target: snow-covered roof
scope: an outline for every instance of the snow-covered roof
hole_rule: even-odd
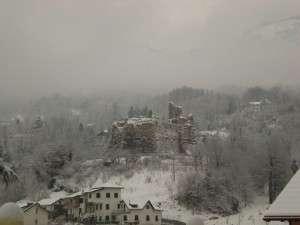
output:
[[[248,103],[251,105],[253,105],[258,106],[262,104],[262,102],[260,101],[253,101]]]
[[[57,202],[59,199],[53,199],[49,198],[47,199],[43,199],[40,201],[39,202],[40,205],[44,206],[48,206],[53,204]]]
[[[95,185],[91,188],[86,190],[84,190],[83,194],[86,193],[91,193],[97,191],[102,190],[106,188],[119,189],[124,189],[124,187],[122,186],[110,183],[106,183],[104,184],[99,185]]]
[[[59,191],[61,192],[52,192],[49,197],[50,198],[40,200],[38,203],[42,206],[49,206],[64,198],[64,197],[68,195],[68,193],[64,191]]]
[[[141,210],[145,208],[148,203],[152,206],[154,210],[157,210],[161,211],[162,209],[161,210],[161,205],[159,204],[154,203],[149,200],[142,204],[135,202],[124,200],[122,200],[126,205],[129,209],[133,210],[135,209],[137,210]]]
[[[227,131],[223,129],[219,130],[213,130],[201,131],[198,133],[202,136],[220,136],[218,137],[223,138],[225,139],[229,137],[230,133]]]
[[[25,200],[21,200],[15,203],[20,207],[21,208],[22,208],[35,203],[35,202],[29,200],[23,199]]]
[[[131,124],[135,125],[145,123],[152,123],[156,121],[155,119],[151,118],[142,117],[139,117],[135,118],[130,118],[127,120],[127,124]]]
[[[89,190],[91,191],[96,190],[100,190],[106,188],[113,188],[120,189],[124,189],[124,187],[113,183],[104,183],[106,184],[96,185],[98,186],[94,185],[92,188],[92,189]]]
[[[64,197],[62,198],[64,199],[73,198],[77,197],[82,196],[83,192],[77,192],[72,194],[71,194]]]
[[[61,198],[46,198],[48,199],[43,199],[38,202],[41,206],[49,206],[59,201]]]
[[[24,214],[25,213],[31,209],[36,206],[36,207],[40,207],[39,208],[44,210],[44,211],[48,212],[45,208],[41,207],[41,205],[37,203],[35,203],[28,206],[29,207],[24,207],[23,210]]]
[[[299,202],[300,194],[300,171],[298,171],[283,190],[279,195],[275,201],[270,207],[268,211],[265,213],[264,220],[268,221],[271,220],[286,220],[290,218],[296,218],[300,219],[300,206]]]

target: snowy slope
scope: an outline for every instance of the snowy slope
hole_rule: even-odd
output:
[[[204,225],[264,225],[268,224],[264,221],[263,222],[263,217],[265,213],[269,206],[266,198],[260,197],[261,198],[257,198],[253,204],[249,206],[242,210],[239,214],[221,218],[214,220],[207,220]],[[286,224],[278,222],[270,222],[269,225],[286,225]]]
[[[193,215],[192,211],[178,205],[175,199],[174,195],[176,192],[177,182],[183,173],[189,173],[191,169],[184,169],[179,167],[179,164],[176,169],[176,181],[173,180],[170,168],[162,170],[156,169],[147,169],[145,168],[141,169],[130,176],[126,175],[115,175],[107,178],[107,175],[103,176],[104,171],[100,170],[95,171],[97,174],[96,183],[91,181],[95,181],[95,177],[90,177],[86,181],[85,187],[97,187],[105,185],[118,185],[123,186],[122,197],[125,201],[138,204],[142,207],[146,201],[150,200],[155,204],[160,203],[163,210],[163,218],[174,219],[188,223],[193,217],[197,217],[197,215]],[[240,214],[227,217],[221,217],[217,215],[207,214],[203,213],[201,216],[206,225],[267,225],[262,219],[264,214],[268,207],[267,200],[264,198],[258,198],[253,204],[243,210]],[[47,200],[56,199],[67,194],[63,192],[52,193]],[[94,163],[91,163],[91,166],[86,166],[94,168]],[[215,217],[219,219],[210,220]],[[166,163],[170,166],[170,162]]]
[[[166,218],[175,219],[185,221],[189,219],[192,214],[192,212],[185,209],[177,205],[174,199],[174,195],[176,186],[176,181],[173,181],[170,171],[151,171],[147,169],[143,169],[132,176],[128,179],[123,176],[115,176],[110,179],[107,183],[120,185],[124,186],[124,189],[122,195],[125,201],[136,203],[140,205],[144,205],[146,201],[151,200],[154,204],[161,203],[163,211],[163,216]],[[104,183],[100,177],[94,185],[95,186],[102,186]],[[179,177],[181,173],[177,173],[177,177]]]
[[[107,183],[120,185],[124,186],[123,197],[126,200],[143,205],[148,199],[154,202],[161,202],[163,210],[163,217],[166,218],[179,220],[188,223],[193,217],[197,217],[197,215],[193,215],[193,212],[184,208],[179,206],[174,199],[174,195],[176,188],[176,182],[173,181],[170,171],[150,171],[146,169],[138,172],[128,179],[123,176],[113,176]],[[269,206],[266,198],[260,197],[255,200],[254,203],[245,208],[239,214],[226,217],[221,217],[214,215],[205,213],[199,216],[205,221],[205,225],[266,225],[262,218]],[[98,179],[94,186],[101,186],[103,183],[101,179]],[[282,223],[272,222],[271,225],[283,225]],[[210,218],[214,218],[214,217],[219,219],[210,220]],[[180,173],[178,173],[176,178],[180,177]]]
[[[258,27],[257,27],[250,32],[250,36],[263,40],[285,40],[293,42],[299,42],[300,36],[300,16],[295,16],[297,17],[292,17],[264,24]]]

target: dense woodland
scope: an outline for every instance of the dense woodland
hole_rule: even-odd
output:
[[[160,137],[166,134],[164,129],[168,123],[168,100],[183,106],[185,112],[193,114],[195,141],[190,152],[185,154],[193,159],[190,163],[194,170],[177,179],[178,188],[175,198],[178,203],[195,211],[207,211],[224,215],[237,213],[258,195],[266,195],[272,203],[298,167],[297,163],[300,158],[300,91],[281,87],[266,88],[255,87],[245,90],[240,95],[201,89],[182,87],[165,94],[155,96],[135,94],[79,96],[69,96],[55,95],[34,100],[29,103],[12,104],[8,105],[4,102],[0,102],[0,120],[1,124],[0,137],[0,171],[1,179],[0,204],[9,201],[15,201],[28,197],[37,200],[47,196],[47,190],[74,192],[77,188],[86,185],[80,175],[80,165],[87,160],[98,158],[107,161],[119,154],[131,161],[142,153],[109,148],[111,122],[128,117],[155,117],[159,119],[158,148],[152,155],[159,155],[164,151],[165,157],[186,156],[177,151],[176,143],[172,141],[161,141]],[[131,163],[125,169],[113,162],[108,169],[111,173],[134,173],[137,164]],[[209,138],[203,138],[200,131],[217,131],[225,131],[229,136],[214,135]],[[64,180],[72,177],[76,185],[65,185]],[[261,101],[258,109],[249,103]]]

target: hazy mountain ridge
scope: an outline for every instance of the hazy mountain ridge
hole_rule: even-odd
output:
[[[277,40],[286,41],[299,44],[300,42],[300,16],[293,16],[291,17],[285,18],[283,19],[270,22],[264,23],[254,28],[247,33],[252,37],[252,38],[257,39],[264,41],[268,41],[272,40],[273,41]]]

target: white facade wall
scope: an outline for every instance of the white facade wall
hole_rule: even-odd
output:
[[[106,221],[108,218],[108,221],[112,221],[114,219],[112,215],[112,214],[120,209],[121,195],[121,189],[119,188],[104,188],[104,189],[85,194],[85,197],[88,204],[91,203],[93,204],[93,207],[88,207],[86,212],[88,215],[97,217],[97,221],[101,220],[102,221]],[[115,220],[117,219],[116,217]]]
[[[160,210],[156,210],[148,203],[144,208],[140,209],[126,209],[126,213],[119,215],[119,220],[122,225],[132,224],[147,225],[160,225],[161,223],[162,217],[162,213]],[[127,220],[124,220],[124,216],[127,216]],[[136,215],[138,218],[138,220],[136,220]]]
[[[161,225],[162,217],[162,211],[154,208],[150,202],[147,202],[144,208],[136,208],[128,207],[121,197],[121,188],[115,188],[105,187],[105,188],[84,193],[82,196],[83,200],[79,207],[70,209],[68,210],[68,214],[81,219],[94,217],[99,224],[108,224],[131,225]],[[81,213],[79,216],[79,210],[81,207]],[[136,221],[136,215],[139,218]]]

